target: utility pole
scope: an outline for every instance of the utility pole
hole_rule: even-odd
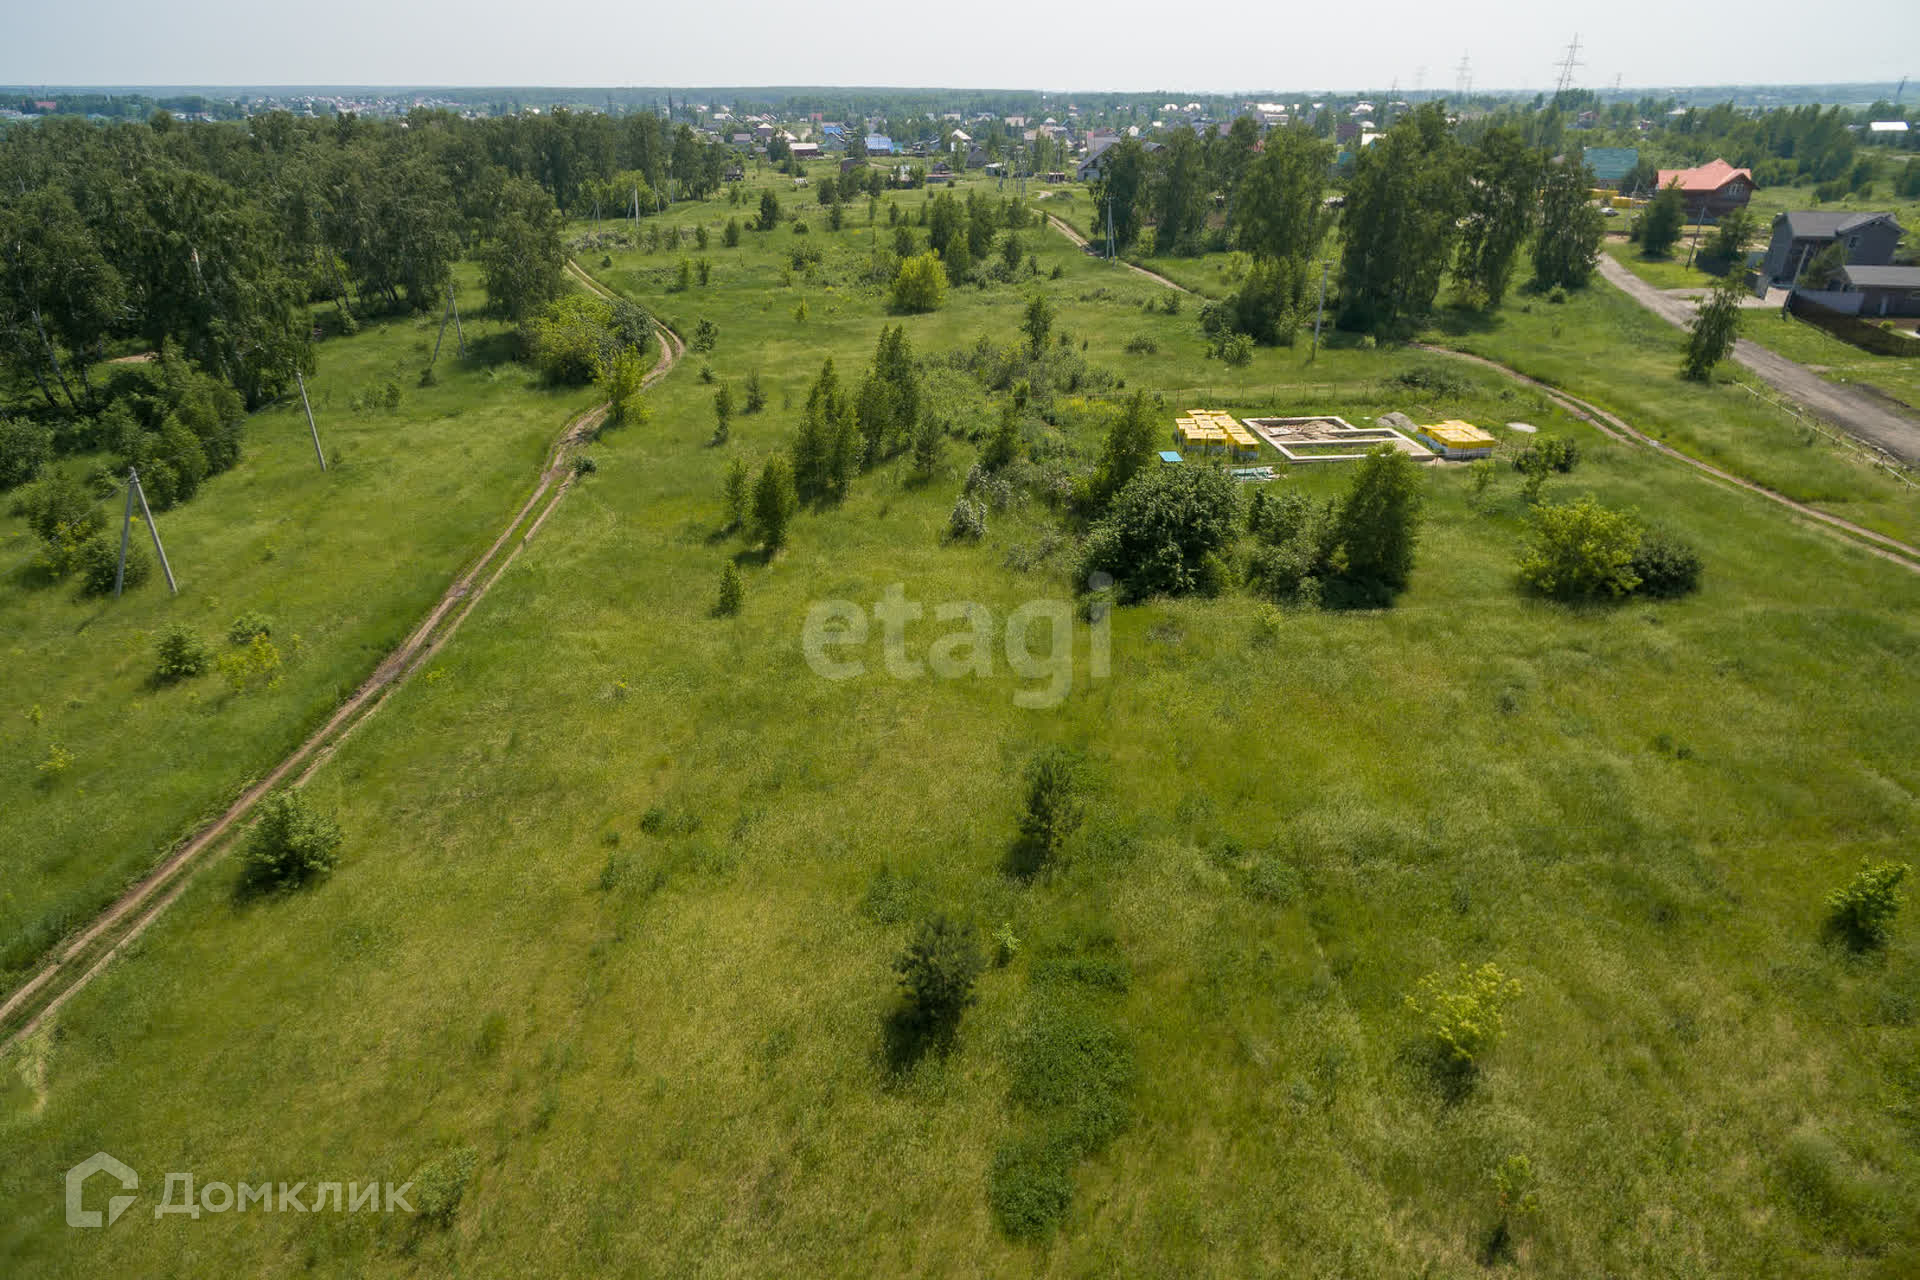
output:
[[[323,473],[328,469],[317,431],[317,427],[304,382],[304,376],[296,369],[296,377],[309,426],[317,459]],[[438,342],[436,342],[436,355],[438,347]]]
[[[1116,256],[1115,249],[1115,239],[1113,226],[1112,205],[1112,197],[1110,194],[1106,199],[1107,225],[1107,257],[1110,261]]]
[[[177,595],[177,585],[134,467],[130,466],[128,473],[128,495],[123,521],[123,531],[119,559],[116,570],[115,593],[116,600],[122,594],[133,507],[136,499],[148,528],[159,560],[168,583],[170,594]]]
[[[1329,264],[1328,260],[1323,260],[1319,297],[1310,355],[1310,363],[1316,362],[1324,313],[1325,295]]]

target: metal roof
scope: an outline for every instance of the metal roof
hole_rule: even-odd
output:
[[[1639,156],[1637,148],[1612,148],[1588,147],[1583,149],[1583,159],[1597,181],[1618,181],[1625,178],[1637,165]]]
[[[1881,219],[1892,219],[1892,214],[1887,212],[1796,210],[1779,215],[1786,219],[1790,235],[1795,238],[1831,238]]]
[[[1906,266],[1871,266],[1849,265],[1841,269],[1841,275],[1851,285],[1858,287],[1905,289],[1920,289],[1920,267]]]

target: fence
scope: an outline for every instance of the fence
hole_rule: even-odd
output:
[[[1789,294],[1787,308],[1793,316],[1822,329],[1845,342],[1875,354],[1894,356],[1920,356],[1920,339],[1909,338],[1822,305],[1796,290]]]

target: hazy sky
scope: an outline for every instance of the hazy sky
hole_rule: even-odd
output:
[[[1077,89],[1423,88],[1450,93],[1462,55],[1469,55],[1476,87],[1537,89],[1552,85],[1556,64],[1577,30],[1582,42],[1575,84],[1596,88],[1691,84],[1892,80],[1920,69],[1920,0],[1858,0],[1833,8],[1796,0],[1744,0],[1728,5],[1629,0],[1580,7],[1529,0],[1350,0],[1346,3],[1228,0],[1197,4],[861,4],[742,0],[677,5],[631,0],[544,4],[520,0],[329,0],[308,4],[229,0],[89,0],[9,0],[0,23],[0,84],[399,85],[927,85]]]

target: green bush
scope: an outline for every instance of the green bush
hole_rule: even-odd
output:
[[[945,304],[948,287],[948,271],[935,253],[928,251],[904,258],[892,284],[892,305],[896,310],[904,312],[932,312]]]
[[[271,636],[273,629],[271,620],[265,615],[255,610],[247,610],[234,619],[227,630],[227,641],[233,645],[247,645],[257,636]]]
[[[0,418],[0,492],[35,481],[51,454],[52,432],[26,421]]]
[[[73,567],[80,577],[83,594],[99,596],[112,594],[119,571],[119,545],[103,534],[91,538],[79,546],[74,556]],[[143,539],[144,529],[134,528],[128,541],[123,587],[130,590],[144,583],[150,575],[153,567],[153,559]]]
[[[1076,1156],[1070,1144],[1048,1133],[1010,1140],[996,1151],[989,1175],[989,1205],[1000,1232],[1015,1240],[1036,1240],[1051,1235],[1064,1220],[1071,1205],[1073,1167]]]
[[[1692,545],[1665,530],[1651,529],[1644,533],[1631,561],[1631,570],[1639,579],[1637,593],[1656,598],[1676,598],[1697,590],[1703,570],[1702,558]]]
[[[984,504],[970,499],[963,494],[957,500],[950,514],[947,534],[950,539],[956,541],[979,541],[986,533],[986,508]]]
[[[1641,582],[1632,565],[1642,539],[1641,526],[1630,516],[1605,508],[1589,496],[1573,504],[1550,504],[1537,507],[1532,514],[1532,537],[1520,560],[1519,575],[1523,584],[1543,595],[1560,600],[1612,599],[1630,594]]]
[[[972,928],[941,913],[924,920],[893,966],[915,1022],[928,1028],[951,1029],[975,998],[974,985],[986,962]]]
[[[185,625],[175,623],[164,628],[157,639],[155,678],[162,683],[171,683],[204,674],[212,664],[211,650],[204,638]]]
[[[1422,1017],[1429,1040],[1448,1062],[1461,1068],[1476,1068],[1505,1035],[1505,1011],[1522,992],[1521,984],[1507,977],[1495,964],[1487,963],[1473,970],[1463,963],[1451,978],[1438,972],[1425,975],[1418,984],[1416,993],[1405,998],[1407,1008]]]
[[[1865,863],[1848,884],[1829,893],[1826,899],[1829,929],[1853,950],[1862,951],[1880,948],[1889,938],[1891,924],[1904,900],[1898,888],[1911,868],[1909,864],[1884,861],[1879,863]]]
[[[1106,573],[1119,587],[1122,600],[1129,603],[1157,595],[1207,594],[1219,590],[1226,576],[1218,556],[1233,540],[1237,499],[1232,482],[1220,469],[1198,466],[1148,467],[1119,490],[1106,516],[1094,525],[1086,545],[1079,577],[1084,581],[1096,573]]]
[[[410,1177],[414,1188],[412,1196],[417,1221],[427,1226],[443,1229],[451,1225],[468,1183],[477,1167],[478,1159],[475,1149],[463,1147],[448,1152],[417,1169]]]
[[[311,807],[300,790],[283,790],[266,798],[243,852],[245,883],[255,889],[293,888],[330,872],[335,866],[337,851],[344,836],[335,820]]]
[[[736,616],[741,610],[744,594],[744,584],[738,568],[732,561],[728,561],[723,568],[715,611],[718,616]]]

